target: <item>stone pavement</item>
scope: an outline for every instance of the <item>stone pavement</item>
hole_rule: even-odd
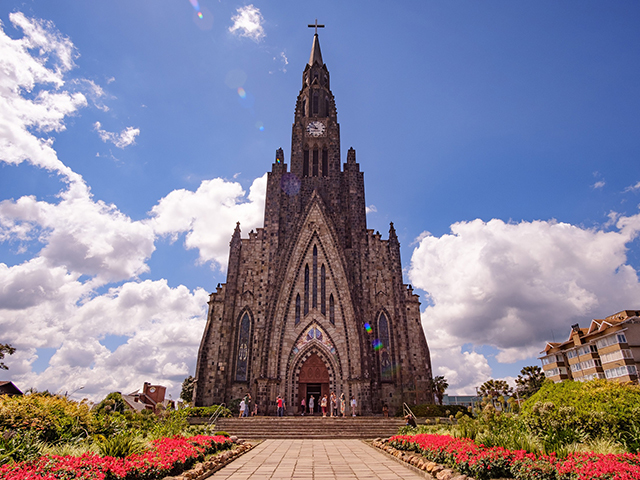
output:
[[[404,466],[377,450],[356,439],[332,440],[309,439],[289,440],[272,439],[264,441],[253,449],[209,477],[214,480],[268,480],[292,479],[307,480],[353,480],[357,479],[390,480],[404,479],[409,480],[424,480],[424,476]]]

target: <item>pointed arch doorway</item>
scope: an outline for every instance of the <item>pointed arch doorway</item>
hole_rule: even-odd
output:
[[[330,378],[328,370],[323,360],[316,354],[316,353],[312,353],[301,367],[298,382],[298,393],[299,391],[298,406],[304,397],[308,410],[310,397],[314,395],[314,413],[321,412],[320,405],[321,398],[325,395],[329,396],[330,390]]]

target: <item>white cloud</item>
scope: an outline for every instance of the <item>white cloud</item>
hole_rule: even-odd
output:
[[[130,282],[81,304],[70,303],[64,306],[61,295],[45,302],[37,308],[31,308],[20,311],[2,311],[2,326],[11,325],[8,341],[19,348],[17,353],[7,359],[13,381],[26,388],[33,386],[40,390],[71,391],[84,385],[82,395],[97,401],[110,391],[133,391],[141,387],[144,381],[163,384],[175,393],[179,391],[180,383],[195,367],[195,357],[205,322],[208,293],[201,289],[191,292],[185,287],[169,288],[165,279],[160,281]],[[36,347],[56,348],[55,352],[49,361],[49,367],[39,374],[32,372],[31,365],[37,358]],[[112,353],[100,341],[108,335],[121,335],[129,338]]]
[[[222,268],[226,267],[228,256],[228,245],[236,223],[240,222],[244,233],[261,225],[263,217],[267,174],[253,181],[248,197],[248,201],[243,201],[245,193],[239,183],[216,179],[204,181],[195,192],[184,190],[175,190],[159,201],[150,212],[152,218],[149,223],[158,235],[170,235],[175,239],[179,233],[187,232],[185,246],[190,249],[197,248],[201,262],[214,261]],[[210,221],[213,216],[217,221]]]
[[[450,234],[438,238],[430,235],[423,237],[412,255],[409,277],[412,284],[428,292],[430,304],[422,314],[423,325],[434,354],[436,370],[447,367],[460,370],[448,356],[459,351],[459,346],[465,344],[493,346],[499,350],[496,360],[507,363],[536,356],[550,338],[552,330],[563,335],[570,324],[605,315],[636,305],[640,290],[637,273],[626,261],[627,244],[637,237],[640,226],[640,214],[628,217],[618,217],[615,231],[588,229],[554,221],[538,221],[509,224],[499,220],[462,222],[452,225]]]
[[[57,172],[70,182],[81,181],[81,177],[58,160],[51,137],[39,138],[30,132],[59,132],[65,129],[63,118],[74,113],[88,104],[84,94],[60,90],[65,85],[64,76],[74,65],[75,48],[69,39],[56,32],[51,23],[27,18],[20,12],[9,14],[10,21],[23,31],[23,37],[14,40],[0,30],[0,116],[0,160],[13,165],[27,161],[38,167]]]
[[[84,386],[82,394],[99,401],[107,392],[136,390],[145,381],[159,382],[176,390],[182,380],[195,366],[195,356],[206,317],[207,293],[200,289],[191,291],[182,285],[171,289],[164,280],[137,282],[135,277],[148,270],[147,261],[154,250],[156,234],[147,222],[131,220],[114,206],[94,200],[84,180],[59,159],[48,134],[65,130],[64,118],[88,103],[83,94],[70,92],[68,88],[81,88],[93,99],[104,95],[100,87],[82,79],[66,81],[66,74],[73,66],[75,51],[72,43],[57,32],[51,23],[30,19],[19,13],[10,14],[11,21],[24,31],[23,37],[14,41],[0,29],[0,162],[16,165],[26,160],[35,166],[62,174],[66,184],[54,201],[42,201],[30,195],[0,201],[0,242],[16,242],[20,253],[34,250],[39,252],[26,261],[13,265],[0,262],[0,328],[4,341],[13,344],[19,350],[7,359],[9,378],[22,387],[68,391]],[[32,367],[41,348],[54,349],[48,368],[39,374]],[[101,341],[114,335],[129,339],[112,353]],[[113,138],[123,145],[131,143],[137,134],[137,129],[128,129]],[[104,288],[115,283],[121,283],[102,293]]]
[[[368,206],[365,208],[366,214],[373,213],[377,212],[377,210],[376,206],[372,204],[373,205]]]
[[[601,180],[596,182],[592,185],[593,190],[594,189],[600,189],[604,187],[605,185],[605,181],[603,180]]]
[[[110,132],[103,130],[100,122],[95,122],[94,126],[94,130],[97,131],[103,142],[110,142],[119,148],[123,149],[128,146],[135,143],[136,136],[140,134],[140,130],[133,127],[128,127],[120,132],[121,133]]]
[[[633,185],[629,186],[625,188],[623,192],[625,193],[630,192],[635,192],[640,190],[640,181]]]
[[[231,18],[233,24],[229,29],[229,31],[242,37],[246,37],[258,42],[262,40],[266,35],[263,26],[264,19],[259,9],[252,5],[237,8],[237,14]]]

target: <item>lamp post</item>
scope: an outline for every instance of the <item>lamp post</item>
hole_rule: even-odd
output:
[[[84,389],[84,386],[82,386],[76,389],[70,394],[69,395],[66,391],[65,393],[65,397],[71,397],[77,392],[80,390]]]

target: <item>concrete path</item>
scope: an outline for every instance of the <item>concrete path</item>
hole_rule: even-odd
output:
[[[358,479],[395,480],[399,479],[414,480],[424,480],[425,477],[411,469],[404,466],[359,440],[321,440],[317,439],[287,440],[264,440],[261,444],[209,477],[215,480],[225,479],[236,480],[298,479],[303,480],[353,480]]]

